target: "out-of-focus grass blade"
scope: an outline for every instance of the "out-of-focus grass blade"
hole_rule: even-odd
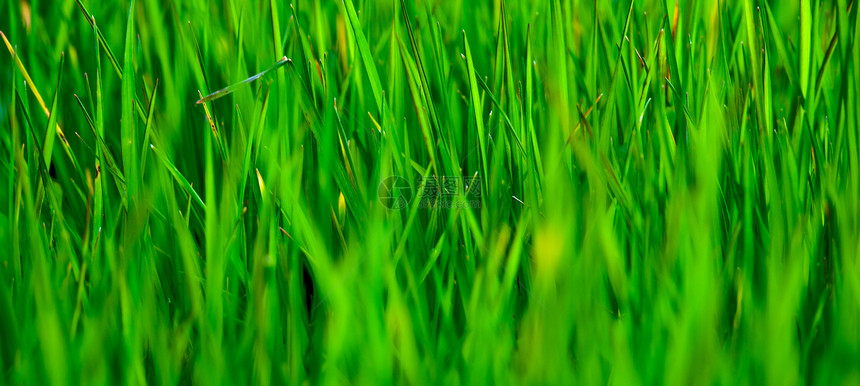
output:
[[[811,48],[813,44],[812,27],[812,12],[810,0],[800,0],[800,50],[798,59],[800,64],[799,73],[801,93],[804,97],[809,98],[808,89],[812,57]]]
[[[766,16],[768,22],[770,35],[774,41],[778,54],[785,64],[785,70],[790,82],[799,90],[798,77],[796,69],[794,65],[796,62],[792,56],[790,58],[782,33],[767,1],[765,1],[760,3],[763,4]]]
[[[248,84],[257,80],[276,70],[292,60],[285,56],[277,61],[274,65],[263,71],[246,79],[205,96],[196,102],[196,104],[200,104],[220,98],[230,94],[234,92],[243,85]]]
[[[525,106],[526,128],[530,138],[526,138],[531,142],[531,149],[533,156],[532,162],[537,170],[536,179],[538,185],[543,185],[544,173],[537,136],[535,129],[533,116],[534,102],[534,89],[533,73],[534,63],[531,47],[531,25],[529,27],[526,37],[526,59],[524,65],[526,72],[525,99]]]
[[[140,166],[137,154],[135,115],[134,117],[135,80],[133,62],[134,36],[134,9],[135,1],[131,0],[126,27],[126,34],[124,56],[124,66],[127,75],[122,78],[121,89],[122,93],[121,122],[121,145],[124,171],[129,192],[129,201],[134,201],[139,191],[138,185],[140,180],[140,174],[138,170]]]
[[[759,37],[755,27],[755,16],[753,9],[752,0],[744,0],[744,17],[746,21],[747,35],[747,45],[749,48],[750,68],[746,69],[752,74],[755,96],[755,100],[759,123],[758,129],[763,131],[765,135],[769,135],[772,131],[769,126],[772,124],[770,118],[770,110],[766,100],[767,98],[766,94],[772,91],[764,89],[764,72],[766,70],[759,59],[760,53],[758,46]],[[765,51],[765,53],[765,64],[767,59]]]
[[[550,9],[551,43],[548,43],[551,48],[548,57],[552,71],[550,74],[555,83],[561,110],[568,110],[570,101],[571,92],[570,88],[569,75],[572,69],[569,69],[567,58],[567,47],[568,43],[565,36],[566,22],[564,14],[559,0],[553,0]],[[570,113],[565,114],[563,112],[561,118],[562,123],[567,123],[570,118]],[[563,130],[564,137],[568,137],[571,131],[568,125],[564,125]]]
[[[669,15],[670,15],[667,0],[662,0],[666,15],[664,27],[666,31],[663,35],[665,41],[667,61],[669,68],[670,76],[669,80],[677,85],[673,87],[677,112],[679,107],[686,108],[686,104],[682,97],[685,91],[681,79],[678,67],[675,51],[675,44],[674,39],[671,33],[672,28]],[[678,116],[676,112],[675,119],[675,123],[677,131],[675,134],[682,150],[686,149],[687,138],[686,135],[687,119]]]
[[[833,53],[838,41],[839,34],[835,32],[831,39],[817,76],[815,86],[815,95],[817,95],[820,90],[821,84],[825,75],[825,71]]]

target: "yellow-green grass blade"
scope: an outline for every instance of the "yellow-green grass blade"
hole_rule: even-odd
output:
[[[0,30],[0,38],[2,38],[14,61],[19,71],[26,81],[46,116],[50,117],[51,114],[29,74],[14,49],[4,33]],[[59,123],[55,124],[57,136],[58,135],[63,145],[65,152],[72,162],[75,169],[76,170],[80,171],[77,160]]]

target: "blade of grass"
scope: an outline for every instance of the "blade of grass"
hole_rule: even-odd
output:
[[[273,65],[267,69],[255,75],[216,91],[198,100],[195,104],[199,104],[212,101],[219,98],[226,96],[236,91],[242,86],[253,82],[264,77],[292,60],[284,56]]]
[[[132,0],[129,9],[127,23],[123,66],[126,70],[125,75],[122,79],[122,109],[121,134],[123,166],[129,192],[129,202],[136,201],[139,193],[140,161],[138,155],[137,133],[134,113],[135,87],[135,81],[133,61],[134,35],[134,0]]]
[[[57,131],[53,129],[57,126],[57,118],[58,114],[57,105],[60,92],[60,88],[62,84],[64,63],[65,54],[61,54],[57,81],[57,85],[52,101],[48,124],[46,128],[44,144],[44,160],[46,164],[46,167],[50,169],[51,164],[53,147]]]
[[[476,72],[472,58],[471,52],[465,30],[462,30],[464,50],[466,59],[471,100],[472,111],[475,121],[478,139],[482,171],[481,176],[489,176],[489,170],[487,164],[487,154],[485,142],[485,131],[483,119],[483,109],[480,96],[480,92],[477,83],[476,76]],[[482,178],[482,180],[485,191],[489,191],[487,184],[488,178]]]
[[[377,108],[377,115],[380,119],[383,108],[383,90],[368,42],[362,30],[361,25],[355,10],[352,0],[342,0],[345,9],[349,25],[354,35],[360,56],[371,85],[371,90],[374,96]]]

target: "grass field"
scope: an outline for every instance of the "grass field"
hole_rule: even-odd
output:
[[[698,1],[472,0],[291,0],[3,0],[0,4],[0,294],[0,383],[17,384],[680,384],[859,384],[860,376],[860,14],[854,0],[702,0]]]

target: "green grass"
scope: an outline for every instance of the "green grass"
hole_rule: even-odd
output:
[[[0,6],[0,204],[0,383],[17,384],[823,384],[860,384],[860,11],[853,0],[780,2],[763,0],[524,1],[427,1],[125,0],[6,0]],[[453,176],[458,189],[451,195],[432,195],[434,180],[443,188]]]

